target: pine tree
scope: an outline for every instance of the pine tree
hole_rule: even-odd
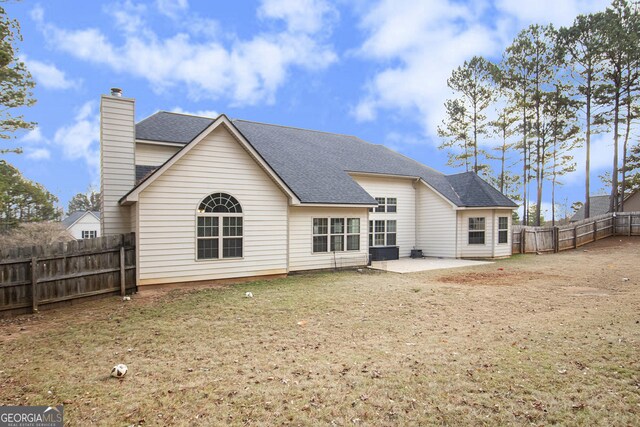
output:
[[[80,211],[100,211],[100,193],[91,188],[90,187],[86,193],[79,193],[73,196],[69,202],[67,211],[69,214],[73,212]]]
[[[447,81],[448,86],[453,90],[457,97],[453,100],[449,100],[445,105],[447,112],[447,118],[443,123],[444,127],[439,129],[439,134],[443,137],[448,138],[448,142],[442,145],[441,148],[446,148],[452,144],[464,147],[460,156],[457,160],[455,154],[449,159],[455,163],[464,161],[468,172],[469,166],[467,159],[471,158],[471,168],[476,173],[487,173],[488,165],[484,151],[479,148],[481,138],[486,135],[488,123],[486,111],[495,98],[494,80],[493,79],[495,66],[484,58],[475,56],[453,71],[451,76]]]
[[[31,90],[35,85],[24,63],[18,59],[18,51],[16,44],[22,40],[18,21],[8,17],[4,8],[0,6],[0,139],[11,139],[13,133],[22,129],[33,129],[35,124],[24,120],[24,115],[13,115],[16,108],[32,106],[36,101],[32,98]],[[21,152],[21,149],[0,149],[0,153],[13,152]]]

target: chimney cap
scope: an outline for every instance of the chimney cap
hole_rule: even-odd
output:
[[[111,96],[120,97],[122,97],[122,89],[120,88],[114,87],[112,88],[111,89]]]

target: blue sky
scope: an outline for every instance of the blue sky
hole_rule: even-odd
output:
[[[25,148],[23,155],[7,155],[7,160],[20,168],[27,177],[41,183],[60,198],[61,206],[66,207],[69,198],[93,185],[99,188],[99,97],[113,87],[121,87],[126,97],[136,98],[136,120],[140,120],[161,109],[204,115],[224,113],[231,117],[354,135],[373,143],[386,145],[448,174],[461,171],[446,167],[446,154],[437,150],[440,141],[435,132],[444,115],[443,102],[452,95],[445,83],[452,69],[476,54],[497,60],[518,31],[531,23],[570,24],[577,14],[603,10],[610,2],[598,0],[478,1],[423,0],[336,1],[314,0],[277,0],[218,2],[189,0],[37,2],[27,0],[3,4],[10,16],[19,19],[24,39],[19,52],[35,78],[37,104],[24,112],[27,119],[39,123],[35,131],[19,135],[14,144]],[[570,204],[583,198],[584,156],[582,149],[575,153],[579,168],[559,190],[558,200]],[[605,135],[594,141],[592,180],[611,167],[612,149]],[[544,200],[551,200],[547,189]]]

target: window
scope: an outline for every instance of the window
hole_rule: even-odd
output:
[[[377,208],[369,208],[369,212],[382,212],[393,213],[397,212],[397,198],[375,197],[378,204]]]
[[[344,218],[331,218],[331,251],[334,252],[338,251],[339,252],[344,250]]]
[[[341,252],[345,251],[345,246],[347,251],[356,251],[360,250],[360,218],[314,218],[313,221],[312,253],[335,252]]]
[[[369,246],[395,246],[397,241],[396,236],[396,228],[397,224],[396,220],[375,220],[369,221]]]
[[[88,230],[90,231],[84,230],[81,231],[82,239],[89,239],[96,238],[97,236],[97,231],[93,230]]]
[[[397,198],[387,198],[386,201],[386,211],[389,213],[393,213],[397,212]]]
[[[499,244],[508,243],[508,217],[498,217],[498,242]]]
[[[206,197],[200,204],[197,211],[197,251],[196,256],[198,260],[203,260],[225,258],[241,258],[243,254],[243,221],[241,205],[234,197],[223,193],[215,193]]]
[[[485,218],[481,217],[475,217],[473,218],[469,218],[469,227],[468,244],[485,244]]]
[[[360,218],[347,218],[347,250],[350,251],[354,250],[356,251],[360,250]]]

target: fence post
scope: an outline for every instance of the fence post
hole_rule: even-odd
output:
[[[593,241],[595,242],[597,239],[597,230],[598,232],[597,225],[597,220],[594,220],[593,225]]]
[[[630,212],[628,215],[628,223],[629,221],[628,228],[628,236],[631,236],[632,234],[632,217]]]
[[[521,232],[520,243],[520,253],[523,254],[525,253],[526,247],[526,241],[525,243],[526,236],[526,232],[525,228],[522,228]]]
[[[32,256],[31,261],[31,277],[32,299],[32,312],[37,314],[38,310],[37,286],[37,258]]]
[[[121,296],[125,296],[126,292],[126,286],[125,279],[126,281],[125,271],[126,273],[125,266],[125,249],[124,244],[120,248],[120,288]]]
[[[573,248],[576,249],[577,249],[577,224],[573,229]]]
[[[558,228],[557,226],[553,228],[553,245],[554,253],[558,253],[559,251],[559,226]]]

